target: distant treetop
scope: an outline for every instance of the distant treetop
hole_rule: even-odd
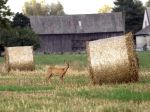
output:
[[[146,3],[146,7],[150,7],[150,0],[148,0]]]
[[[60,2],[56,3],[52,3],[51,5],[47,4],[45,1],[37,2],[36,0],[32,0],[28,2],[25,2],[23,8],[23,13],[27,16],[40,16],[55,15],[63,15],[65,14],[62,4]]]
[[[103,6],[100,8],[99,8],[98,12],[101,13],[110,13],[112,11],[112,7],[109,5],[105,5]]]

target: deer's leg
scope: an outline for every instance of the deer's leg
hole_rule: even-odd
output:
[[[64,83],[64,79],[63,78],[65,74],[66,73],[63,73],[60,78],[61,82]]]
[[[46,81],[47,83],[48,81],[48,77],[47,75],[45,79]]]
[[[51,78],[53,74],[51,73],[48,78],[48,80],[51,80]]]
[[[64,83],[63,77],[60,77],[61,83]]]
[[[49,74],[48,74],[46,78],[46,82],[50,82],[49,81],[53,74],[51,73]]]

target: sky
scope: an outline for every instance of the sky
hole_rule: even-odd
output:
[[[107,4],[113,6],[113,1],[116,1],[114,0],[59,0],[62,5],[63,5],[65,13],[68,14],[86,14],[97,13],[99,8],[102,7],[102,6]],[[29,1],[27,0],[8,0],[8,3],[7,3],[11,9],[13,13],[14,12],[22,12],[22,8],[25,1]],[[56,3],[58,1],[56,0],[44,0],[48,3],[51,4],[52,2]],[[143,2],[144,5],[147,0],[140,0]]]

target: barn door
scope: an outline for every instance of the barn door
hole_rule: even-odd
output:
[[[78,52],[86,50],[85,49],[85,41],[83,40],[72,40],[72,51],[74,52]]]

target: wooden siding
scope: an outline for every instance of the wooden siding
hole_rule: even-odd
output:
[[[97,33],[81,34],[68,34],[46,35],[39,35],[40,42],[40,46],[41,46],[39,50],[38,48],[38,52],[45,53],[58,53],[71,52],[84,51],[86,46],[86,41],[90,41],[94,40],[107,38],[115,36],[119,36],[123,34],[123,32],[118,32],[116,33]]]
[[[66,37],[68,36],[62,35],[40,35],[39,37],[40,45],[40,49],[38,49],[38,52],[45,53],[53,53],[57,52],[57,53],[61,52],[59,53],[64,52],[71,52],[71,38]]]

